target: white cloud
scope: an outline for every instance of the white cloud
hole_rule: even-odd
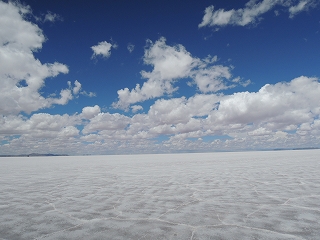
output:
[[[320,84],[316,78],[299,77],[287,83],[280,83],[273,85],[266,85],[257,92],[241,92],[230,95],[204,94],[196,95],[188,99],[184,98],[174,98],[167,100],[162,99],[157,101],[151,106],[147,115],[137,115],[133,117],[129,129],[138,132],[142,130],[148,132],[147,136],[166,134],[173,135],[177,138],[196,138],[211,135],[229,135],[234,137],[241,136],[247,141],[255,137],[263,136],[273,141],[280,138],[275,138],[276,134],[287,131],[296,131],[301,124],[301,129],[307,129],[304,125],[315,126],[310,123],[316,122],[320,112],[319,102]],[[280,136],[286,136],[285,133]]]
[[[36,25],[29,22],[24,19],[31,11],[29,7],[19,4],[12,2],[5,3],[1,1],[0,4],[0,22],[1,26],[0,31],[0,42],[2,47],[6,46],[11,49],[16,49],[29,51],[38,49],[42,47],[42,43],[46,40],[44,36],[41,29]]]
[[[66,104],[72,97],[70,90],[66,89],[61,90],[60,94],[60,98],[46,98],[40,94],[40,90],[45,84],[45,79],[49,77],[54,77],[61,73],[67,74],[69,70],[67,66],[58,62],[42,64],[39,60],[34,57],[33,52],[42,48],[42,44],[45,40],[42,30],[36,25],[26,20],[28,16],[31,12],[30,8],[23,5],[12,2],[5,3],[1,1],[0,4],[0,63],[0,114],[16,114],[20,112],[30,113],[34,111],[52,106],[54,104]]]
[[[75,84],[74,88],[73,89],[73,94],[76,95],[78,94],[81,88],[81,83],[76,80],[74,84]]]
[[[289,8],[290,18],[292,18],[298,13],[302,11],[307,9],[308,5],[311,1],[305,0],[304,1],[300,1],[296,6],[292,6]]]
[[[0,127],[0,134],[17,135],[27,134],[29,136],[51,137],[55,137],[63,132],[65,128],[69,128],[74,126],[76,124],[80,123],[79,117],[75,116],[70,116],[66,114],[64,115],[52,115],[45,113],[37,113],[39,114],[34,114],[28,119],[26,119],[20,115],[18,116],[13,115],[5,116],[0,115],[0,122],[2,123]]]
[[[153,66],[153,70],[151,72],[141,71],[142,78],[148,79],[141,87],[138,83],[134,89],[125,88],[117,91],[119,101],[112,104],[116,108],[126,109],[132,104],[150,99],[157,98],[167,94],[171,94],[177,90],[178,88],[174,86],[174,83],[180,79],[189,78],[193,79],[194,83],[201,92],[214,92],[231,87],[235,84],[229,85],[228,82],[231,77],[231,69],[232,68],[220,65],[213,65],[217,60],[216,56],[212,57],[210,56],[202,60],[194,57],[181,45],[170,46],[166,44],[166,39],[162,37],[154,43],[149,40],[148,42],[149,46],[145,49],[144,62],[149,65]]]
[[[155,102],[150,108],[148,115],[151,121],[155,123],[166,124],[173,125],[171,124],[188,123],[190,118],[197,117],[203,117],[208,115],[212,110],[216,108],[218,103],[220,99],[217,95],[213,94],[207,95],[202,94],[198,94],[188,99],[184,97],[178,98],[173,98],[168,100],[160,99]]]
[[[226,89],[232,86],[227,86],[224,80],[226,79],[230,79],[231,77],[230,68],[225,66],[220,65],[216,65],[206,69],[201,69],[194,74],[194,80],[200,91],[205,93],[210,92],[214,92],[225,89]]]
[[[208,118],[209,124],[225,126],[225,131],[228,129],[226,126],[230,124],[240,124],[244,126],[253,125],[256,127],[262,127],[268,130],[274,131],[279,130],[284,130],[288,127],[295,125],[297,126],[306,122],[312,122],[315,118],[319,117],[320,109],[318,104],[320,97],[318,94],[320,90],[320,84],[316,78],[299,77],[287,83],[278,83],[274,85],[264,85],[257,93],[242,92],[227,96],[225,96],[221,99],[218,110],[211,112]]]
[[[298,1],[284,0],[264,0],[257,2],[257,0],[251,0],[245,4],[245,8],[226,10],[222,9],[214,10],[214,6],[210,6],[205,9],[204,14],[202,21],[198,26],[199,28],[207,26],[219,26],[234,25],[245,26],[249,24],[255,23],[259,20],[261,15],[269,11],[278,5],[287,8],[290,14],[290,18],[291,18],[300,11],[304,10],[308,7],[314,7],[316,4],[311,0],[305,0],[299,1],[298,5],[293,5]]]
[[[63,89],[60,93],[60,98],[45,98],[39,92],[45,83],[45,79],[49,77],[54,77],[61,73],[68,73],[68,66],[56,62],[52,64],[48,63],[42,64],[39,60],[34,58],[33,51],[41,48],[45,39],[40,28],[36,25],[24,19],[25,14],[29,14],[29,8],[22,5],[15,4],[10,2],[8,4],[0,2],[0,10],[2,13],[0,17],[0,39],[1,43],[0,52],[0,59],[3,64],[0,65],[0,110],[1,114],[14,114],[23,111],[27,113],[43,108],[49,107],[53,104],[65,104],[74,97],[72,94],[78,94],[82,84],[75,80],[75,86],[72,91],[69,89]],[[9,18],[13,21],[8,21]]]
[[[128,52],[129,51],[131,53],[132,53],[135,47],[136,46],[130,43],[127,45]]]
[[[219,9],[214,12],[214,6],[210,6],[206,8],[205,13],[203,20],[199,25],[199,27],[210,26],[222,26],[230,24],[233,25],[237,25],[244,26],[248,24],[256,22],[257,17],[273,8],[273,7],[280,2],[276,0],[264,0],[259,3],[251,0],[246,4],[246,8],[235,10],[234,9],[227,11],[223,9]]]
[[[204,15],[202,23],[199,24],[199,27],[203,27],[207,25],[211,26],[216,25],[222,26],[230,23],[231,19],[235,12],[235,10],[231,9],[233,10],[225,11],[224,9],[220,9],[214,12],[214,6],[211,5],[205,9],[205,15]]]
[[[169,80],[186,77],[189,73],[194,65],[196,64],[197,60],[193,58],[189,52],[181,45],[171,46],[166,45],[166,39],[162,37],[157,41],[153,44],[150,40],[148,43],[152,45],[145,51],[144,60],[145,64],[151,65],[154,67],[152,72],[148,72],[142,71],[142,76],[145,78],[158,79],[165,80]]]
[[[133,105],[132,107],[131,105],[132,112],[135,113],[135,112],[143,110],[143,107],[140,105]]]
[[[126,109],[132,104],[139,102],[145,101],[145,100],[162,96],[166,93],[172,93],[174,90],[170,82],[154,81],[151,80],[144,83],[142,87],[141,88],[139,84],[137,84],[135,88],[130,90],[127,88],[122,89],[117,91],[119,100],[118,102],[113,103],[113,107],[117,108]]]
[[[88,97],[95,97],[96,95],[97,94],[93,92],[81,91],[80,94]]]
[[[58,99],[50,99],[49,103],[52,103],[57,104],[64,105],[68,103],[68,101],[73,99],[72,91],[69,89],[64,89],[62,90],[61,90],[60,94],[60,98]]]
[[[160,99],[156,100],[147,113],[136,114],[130,117],[117,113],[103,113],[98,105],[85,107],[80,114],[68,115],[33,114],[30,118],[12,115],[0,117],[0,135],[5,137],[6,144],[0,146],[0,151],[4,153],[10,151],[7,149],[17,149],[28,152],[39,147],[51,152],[94,153],[119,152],[147,152],[186,151],[192,150],[197,151],[230,150],[269,148],[311,147],[320,145],[320,83],[318,79],[302,76],[287,82],[281,82],[273,85],[268,83],[256,92],[239,92],[229,95],[225,95],[213,93],[207,94],[197,94],[189,98],[181,97],[182,98]],[[167,136],[169,140],[154,142],[159,136]],[[211,140],[207,141],[205,136],[212,136]],[[78,125],[84,130],[79,131]]]
[[[63,21],[63,19],[59,14],[53,13],[49,11],[48,11],[46,15],[44,16],[44,20],[42,21],[46,22],[48,21],[50,22]]]
[[[100,113],[101,111],[100,107],[97,105],[93,106],[95,107],[85,107],[82,109],[82,113],[81,116],[86,119],[91,119]]]
[[[94,53],[93,52],[92,58],[97,57],[95,56],[101,55],[101,56],[106,58],[110,57],[111,53],[111,48],[117,48],[117,46],[116,44],[112,44],[106,41],[102,41],[104,42],[99,42],[98,44],[91,47]]]
[[[126,108],[130,105],[135,103],[162,96],[167,93],[169,94],[176,90],[172,85],[173,81],[179,78],[187,77],[190,72],[195,61],[182,45],[178,45],[174,47],[166,45],[166,38],[161,38],[153,44],[151,41],[149,41],[150,47],[145,50],[144,59],[145,63],[154,67],[152,72],[141,71],[142,77],[148,79],[141,87],[138,83],[135,88],[130,91],[128,88],[122,89],[118,91],[119,102],[113,104],[114,107],[121,108]]]
[[[272,131],[265,129],[267,128],[261,127],[252,131],[248,132],[248,135],[253,136],[261,136],[268,135],[272,134]]]
[[[99,113],[99,114],[90,119],[90,121],[88,125],[86,125],[82,131],[85,134],[94,132],[100,130],[98,131],[105,130],[118,130],[123,129],[129,124],[130,120],[130,118],[125,116],[118,113],[113,114],[107,113]]]

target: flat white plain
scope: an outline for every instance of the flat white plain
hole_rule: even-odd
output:
[[[288,151],[178,154],[54,157],[22,157],[0,158],[0,239],[142,239],[311,239],[320,239],[320,150]]]

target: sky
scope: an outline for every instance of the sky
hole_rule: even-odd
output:
[[[316,0],[174,0],[151,1],[143,0],[109,0],[105,1],[93,0],[46,0],[0,1],[0,154],[50,153],[75,155],[90,154],[121,154],[232,151],[314,147],[320,147],[320,32],[320,3]]]

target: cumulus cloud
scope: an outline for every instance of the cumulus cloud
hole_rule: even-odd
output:
[[[288,0],[264,0],[257,2],[257,0],[251,0],[247,2],[244,8],[227,10],[223,9],[219,9],[215,10],[213,4],[205,9],[204,14],[202,21],[198,26],[199,28],[207,26],[218,26],[235,25],[244,26],[255,23],[260,19],[263,14],[269,11],[274,8],[278,5],[288,9],[291,18],[296,14],[310,7],[314,7],[316,5],[314,0],[309,0],[294,1]]]
[[[82,109],[82,113],[81,116],[86,119],[91,119],[100,113],[101,111],[100,107],[97,105],[93,106],[95,107],[89,107],[91,106],[85,107]]]
[[[132,112],[135,113],[135,112],[143,110],[143,107],[140,105],[133,105],[132,107],[131,105]]]
[[[32,115],[29,119],[25,119],[23,116],[19,115],[0,116],[0,120],[1,124],[0,129],[0,134],[19,135],[25,135],[41,137],[55,137],[63,132],[65,128],[74,129],[74,125],[80,123],[80,119],[76,116],[70,116],[66,114],[62,115],[52,115],[45,113],[38,113]]]
[[[94,51],[93,52],[92,58],[94,58],[99,55],[103,56],[101,57],[109,58],[111,55],[111,49],[113,48],[117,48],[117,46],[116,44],[112,44],[106,41],[101,41],[103,42],[100,42],[96,45],[95,45],[90,48]]]
[[[318,79],[305,77],[302,76],[289,82],[285,82],[272,85],[267,84],[257,92],[241,92],[230,95],[206,94],[199,94],[188,99],[184,98],[174,98],[166,100],[162,99],[158,100],[151,106],[147,115],[137,115],[132,119],[130,127],[127,129],[138,131],[144,130],[148,132],[150,137],[154,133],[159,134],[171,134],[181,138],[200,137],[211,135],[230,135],[234,137],[240,136],[248,138],[260,136],[269,136],[272,140],[276,133],[288,131],[296,131],[298,128],[311,130],[301,125],[307,122],[309,127],[316,121],[320,113],[319,100],[320,84]]]
[[[171,124],[188,123],[190,118],[199,117],[205,117],[213,110],[218,106],[219,98],[217,95],[213,94],[206,95],[204,94],[198,94],[188,99],[184,98],[186,97],[167,99],[169,100],[161,99],[157,100],[150,108],[148,115],[152,122],[173,125]]]
[[[117,113],[101,112],[99,105],[83,107],[81,114],[67,115],[33,114],[29,119],[19,115],[0,116],[0,135],[5,137],[3,141],[8,142],[0,146],[1,152],[6,152],[14,147],[20,147],[19,150],[27,152],[40,146],[52,152],[67,150],[76,153],[83,153],[130,152],[166,152],[190,150],[199,151],[226,150],[287,147],[316,146],[320,143],[320,106],[320,81],[316,78],[302,76],[287,82],[282,82],[275,84],[267,84],[256,92],[239,92],[228,95],[213,93],[207,94],[201,93],[188,98],[184,97],[156,100],[147,113],[139,113],[130,117]],[[159,141],[156,145],[153,141],[160,136],[167,136],[168,140]],[[211,140],[207,141],[206,137],[212,136]],[[77,126],[81,126],[81,132]]]
[[[217,60],[217,57],[208,57],[202,60],[193,56],[180,44],[173,46],[166,45],[166,39],[162,37],[154,43],[149,40],[144,55],[144,63],[153,66],[153,70],[151,72],[141,71],[141,76],[148,80],[141,85],[137,84],[133,89],[126,88],[118,90],[118,101],[112,105],[116,108],[126,109],[132,104],[150,99],[157,98],[167,94],[171,94],[179,89],[173,85],[178,80],[190,77],[201,92],[214,92],[232,87],[233,85],[228,83],[232,76],[230,66],[214,65]]]
[[[15,49],[23,50],[27,51],[34,50],[41,48],[42,44],[45,40],[44,36],[41,29],[36,25],[29,22],[25,20],[26,16],[32,12],[29,7],[17,3],[11,2],[6,3],[1,1],[0,4],[0,22],[1,26],[0,31],[0,38],[2,49],[5,45],[7,47],[11,47]]]
[[[168,80],[180,78],[188,76],[192,68],[192,66],[196,64],[197,60],[192,57],[190,53],[186,50],[184,46],[180,45],[172,46],[168,46],[166,43],[166,39],[162,37],[157,41],[154,44],[149,40],[150,47],[146,49],[144,56],[144,60],[145,64],[152,65],[154,68],[152,72],[148,72],[142,71],[142,76],[145,78],[150,78],[154,79],[158,78],[164,80]]]
[[[0,145],[1,153],[16,154],[25,154],[33,152],[44,153],[76,153],[77,151],[76,147],[80,147],[76,140],[79,136],[80,132],[75,125],[81,123],[78,116],[60,115],[53,115],[42,113],[34,114],[28,119],[20,115],[18,116],[13,115],[7,116],[0,116],[0,134],[7,136],[6,141],[7,143]]]
[[[268,131],[286,131],[287,129],[296,130],[298,126],[306,122],[312,122],[319,117],[320,112],[320,108],[317,103],[320,99],[317,94],[320,90],[320,85],[318,79],[314,78],[310,78],[302,76],[289,82],[279,83],[272,85],[267,84],[257,92],[250,93],[248,92],[239,92],[229,96],[225,96],[220,100],[218,110],[210,113],[208,117],[208,122],[209,126],[212,124],[226,129],[223,131],[230,131],[227,126],[237,124],[240,130],[246,131],[251,128],[262,128]]]
[[[82,131],[85,134],[97,131],[108,130],[113,130],[122,129],[126,127],[130,121],[130,118],[125,116],[118,113],[113,114],[107,113],[99,113],[99,114],[93,117],[90,121],[88,125],[86,125]]]
[[[165,38],[161,38],[153,44],[151,41],[147,41],[151,46],[145,50],[144,59],[145,64],[152,65],[154,70],[151,72],[142,71],[141,73],[142,77],[148,79],[141,87],[138,83],[135,88],[130,91],[128,88],[122,89],[118,91],[118,95],[119,101],[112,106],[122,108],[127,108],[129,105],[149,99],[159,97],[167,93],[172,93],[175,89],[171,82],[177,79],[188,76],[193,64],[194,60],[181,44],[180,45],[173,47],[166,45]]]
[[[55,104],[57,104],[64,105],[68,103],[69,100],[73,99],[72,91],[69,89],[65,89],[61,90],[60,94],[60,98],[58,99],[49,99],[52,101],[48,101]]]
[[[0,2],[0,95],[0,114],[8,115],[9,114],[16,114],[22,112],[30,113],[34,111],[52,106],[54,104],[66,104],[72,97],[72,92],[68,89],[62,89],[59,98],[47,98],[41,95],[40,90],[45,84],[45,78],[54,77],[61,73],[67,74],[69,70],[67,66],[58,62],[52,63],[41,63],[40,60],[35,58],[33,52],[42,48],[42,44],[45,40],[42,30],[35,24],[28,21],[27,16],[32,13],[29,7],[9,1],[8,3]],[[76,84],[80,84],[78,81]]]
[[[226,85],[224,80],[226,79],[230,79],[232,76],[230,72],[230,68],[225,66],[220,65],[216,65],[209,68],[203,69],[201,69],[194,74],[194,80],[200,91],[205,93],[210,92],[214,92],[225,89],[231,87]]]

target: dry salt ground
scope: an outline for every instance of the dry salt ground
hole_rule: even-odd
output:
[[[262,239],[320,239],[320,150],[302,150],[296,151],[218,153],[149,155],[105,156],[46,157],[0,158],[0,239],[113,239]]]

